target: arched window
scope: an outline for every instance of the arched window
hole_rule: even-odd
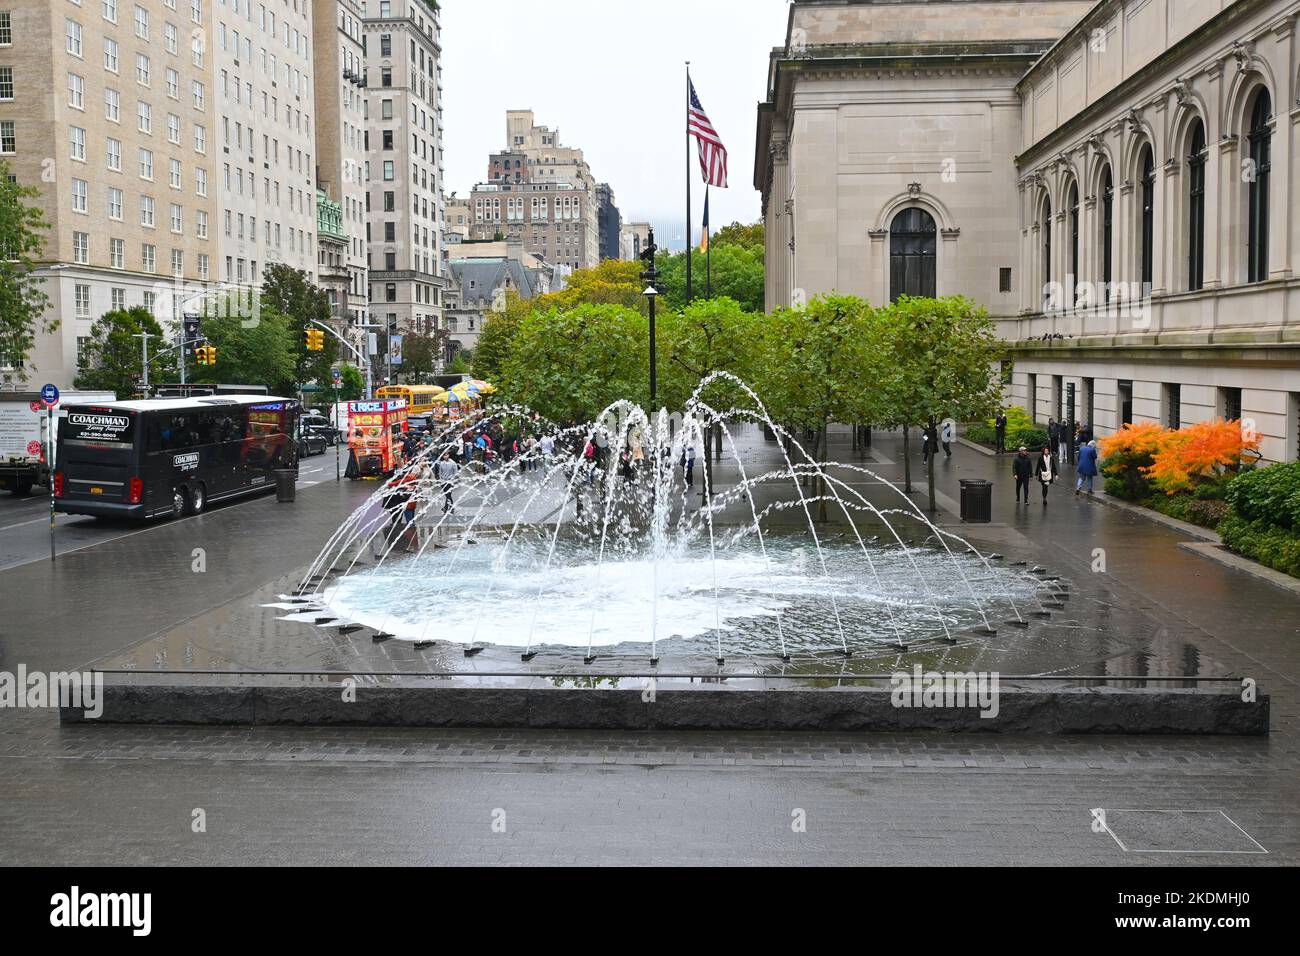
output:
[[[1154,283],[1154,226],[1155,190],[1156,186],[1153,151],[1149,145],[1144,147],[1140,157],[1141,181],[1141,212],[1140,253],[1142,297],[1148,296]]]
[[[1248,225],[1248,282],[1262,282],[1268,278],[1269,256],[1269,204],[1271,161],[1271,99],[1266,89],[1261,88],[1256,95],[1254,108],[1251,113],[1249,138],[1250,164],[1249,168]]]
[[[1105,301],[1109,303],[1112,296],[1113,270],[1113,246],[1114,224],[1113,219],[1114,201],[1113,177],[1109,164],[1103,170],[1101,181],[1102,213],[1102,235],[1101,240],[1102,278]]]
[[[1206,144],[1204,124],[1197,118],[1192,128],[1188,158],[1189,186],[1188,231],[1188,290],[1195,291],[1202,289],[1204,280],[1205,191],[1206,173]]]
[[[1079,202],[1079,191],[1077,182],[1071,184],[1068,196],[1070,242],[1070,274],[1066,282],[1071,282],[1075,285],[1074,301],[1077,306],[1079,297],[1079,225],[1080,221]]]
[[[1052,302],[1053,298],[1051,291],[1052,275],[1052,210],[1050,198],[1045,197],[1043,201],[1042,231],[1043,235],[1043,282],[1042,291],[1045,305]]]
[[[937,231],[933,217],[922,208],[911,207],[898,212],[891,225],[890,285],[892,302],[903,296],[935,297],[937,293],[936,275]]]

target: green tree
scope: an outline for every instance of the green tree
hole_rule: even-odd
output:
[[[345,364],[341,366],[341,379],[339,391],[339,401],[358,401],[363,397],[365,386],[365,377],[362,371],[354,365]]]
[[[714,242],[712,252],[712,293],[715,298],[726,297],[734,299],[748,312],[764,312],[765,293],[764,247]],[[674,254],[663,252],[657,257],[656,264],[660,272],[659,288],[667,305],[672,308],[683,308],[686,303],[685,252]],[[705,299],[707,290],[706,273],[709,256],[695,248],[692,252],[693,292],[695,299]]]
[[[713,245],[733,245],[761,250],[765,250],[765,229],[762,221],[751,224],[743,224],[739,222],[734,222],[718,230],[711,240]]]
[[[120,399],[138,393],[137,383],[143,380],[143,359],[142,340],[138,337],[142,332],[152,336],[149,340],[150,359],[149,376],[151,383],[175,381],[177,374],[177,352],[171,346],[172,337],[167,337],[149,309],[138,306],[127,310],[113,311],[105,314],[93,324],[88,342],[82,350],[74,387],[85,390],[114,392]]]
[[[294,367],[295,386],[312,382],[325,383],[330,380],[332,365],[338,360],[338,342],[331,334],[325,334],[323,351],[313,352],[307,351],[305,332],[314,322],[329,324],[330,308],[327,292],[312,283],[307,273],[282,264],[274,264],[265,268],[260,302],[263,308],[270,307],[288,320],[287,329],[295,358]]]
[[[755,386],[774,420],[789,428],[805,429],[812,433],[812,445],[804,444],[811,461],[819,461],[826,455],[828,426],[832,422],[861,422],[870,420],[872,382],[877,374],[866,345],[875,310],[857,297],[831,295],[814,299],[805,308],[776,310],[761,323],[754,365]],[[818,494],[824,496],[819,507],[819,520],[827,520],[826,481],[817,479]]]
[[[42,318],[50,301],[42,290],[43,280],[32,275],[44,247],[44,234],[48,227],[39,209],[26,202],[39,196],[39,191],[10,181],[10,167],[0,160],[0,356],[6,357],[15,365],[27,359],[33,348],[37,334],[52,331],[58,327],[58,317]],[[25,381],[25,370],[20,373]]]
[[[532,313],[534,304],[521,298],[516,290],[507,290],[502,308],[487,315],[474,351],[473,374],[478,378],[494,384],[501,380],[505,365],[513,347],[513,342],[523,319]]]
[[[273,394],[292,395],[297,391],[296,357],[289,319],[273,307],[263,302],[257,314],[259,321],[254,325],[238,314],[211,316],[203,320],[201,334],[217,351],[217,364],[210,366],[194,365],[189,379],[196,382],[265,385]]]
[[[457,374],[462,375],[471,373],[472,367],[471,362],[472,354],[463,350],[456,353],[452,360],[447,367],[447,372],[451,374]],[[469,353],[470,359],[465,358]]]
[[[403,336],[403,363],[401,367],[401,375],[411,384],[421,384],[423,379],[431,376],[435,373],[445,351],[449,333],[444,330],[435,330],[433,334],[408,333]]]
[[[520,324],[500,382],[502,401],[525,405],[556,421],[588,421],[619,398],[648,405],[648,326],[646,318],[634,310],[618,305],[582,305],[568,310],[553,309],[529,314]]]
[[[870,334],[870,349],[879,359],[878,394],[883,401],[874,407],[875,416],[862,419],[917,426],[935,431],[945,419],[961,422],[992,415],[1000,405],[1001,390],[994,366],[1002,352],[991,320],[983,309],[961,296],[936,299],[905,297],[879,313]],[[936,511],[934,448],[930,451],[928,474],[929,510]]]
[[[649,308],[643,293],[645,285],[640,278],[642,263],[635,261],[605,260],[595,267],[576,270],[567,277],[564,290],[542,296],[534,301],[534,311],[546,311],[554,308],[569,309],[582,305],[617,305],[644,312]]]

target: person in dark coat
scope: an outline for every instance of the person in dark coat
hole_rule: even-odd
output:
[[[995,449],[997,453],[1004,453],[1006,449],[1007,426],[1008,422],[1007,417],[1004,411],[1000,410],[995,420]]]
[[[1057,477],[1058,473],[1051,446],[1045,446],[1037,462],[1036,469],[1036,474],[1042,489],[1043,506],[1047,505],[1048,492]]]
[[[1086,482],[1088,495],[1093,494],[1093,487],[1094,479],[1098,473],[1098,449],[1095,441],[1091,441],[1081,447],[1079,454],[1077,475],[1078,473],[1075,495],[1079,496]]]
[[[1030,480],[1033,474],[1033,463],[1025,446],[1021,446],[1013,462],[1013,473],[1015,480],[1017,505],[1021,500],[1022,489],[1025,504],[1029,504],[1029,494]]]

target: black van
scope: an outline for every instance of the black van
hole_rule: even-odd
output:
[[[298,470],[297,434],[300,407],[298,401],[262,395],[230,395],[69,406],[58,436],[54,475],[55,509],[60,513],[143,519],[201,513],[208,502],[274,488],[276,470]]]

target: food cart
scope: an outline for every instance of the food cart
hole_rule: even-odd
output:
[[[401,399],[348,402],[348,443],[350,452],[356,462],[357,477],[370,477],[390,474],[402,464],[401,436],[407,429],[407,403]]]

